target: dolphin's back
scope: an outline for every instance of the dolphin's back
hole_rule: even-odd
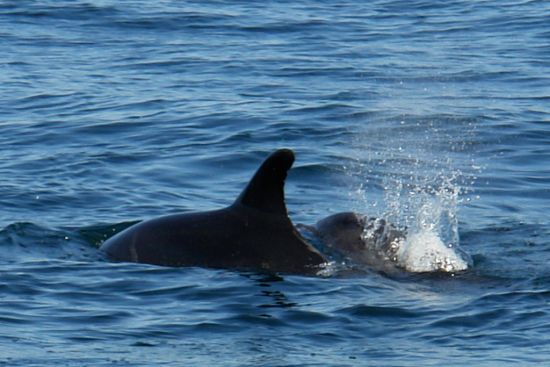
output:
[[[287,173],[294,161],[292,150],[282,149],[275,152],[265,160],[233,205],[223,209],[212,211],[171,215],[153,219],[136,224],[105,241],[101,248],[110,258],[119,261],[127,261],[170,266],[202,266],[220,268],[258,268],[274,271],[298,273],[309,273],[318,271],[318,266],[326,262],[325,258],[300,235],[288,217],[286,206],[284,200],[284,185]]]

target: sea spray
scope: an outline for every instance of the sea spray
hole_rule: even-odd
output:
[[[439,120],[419,120],[407,123],[403,119],[396,123],[383,121],[367,126],[365,132],[357,135],[355,145],[358,155],[355,171],[350,174],[355,178],[356,187],[351,191],[356,203],[355,210],[369,216],[384,218],[398,228],[407,233],[406,238],[395,241],[386,248],[387,258],[400,268],[413,272],[455,272],[465,270],[473,264],[470,256],[459,248],[458,213],[459,196],[465,192],[461,183],[471,179],[470,174],[463,174],[464,162],[456,162],[454,152],[462,150],[466,143],[462,140],[465,134],[457,134],[456,120],[443,119]],[[373,236],[373,231],[366,230],[364,236],[367,241]]]
[[[409,227],[406,240],[402,241],[396,252],[395,259],[399,266],[411,272],[454,272],[466,270],[472,263],[470,256],[459,248],[459,240],[457,214],[457,205],[458,190],[444,190],[436,195],[424,195],[421,206],[418,211],[415,224]]]

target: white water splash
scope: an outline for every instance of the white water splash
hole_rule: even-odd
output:
[[[447,272],[452,273],[468,269],[472,261],[462,253],[457,251],[457,246],[453,247],[445,244],[438,235],[438,234],[430,230],[413,234],[408,236],[398,249],[395,256],[400,267],[411,272]]]
[[[445,132],[445,128],[454,126],[443,121],[418,121],[414,130],[401,130],[393,123],[386,121],[384,128],[377,131],[371,124],[368,133],[360,134],[355,144],[360,155],[354,176],[359,175],[360,182],[353,195],[360,206],[355,209],[368,215],[384,218],[406,233],[406,238],[393,242],[386,252],[387,258],[398,267],[411,272],[448,272],[452,273],[468,269],[472,264],[471,257],[460,248],[457,216],[459,199],[462,189],[459,183],[470,177],[470,174],[464,174],[462,170],[467,162],[457,162],[455,151],[459,151],[465,143],[460,141],[462,135],[450,132]],[[387,133],[389,128],[394,129],[391,138],[379,136]],[[400,126],[406,125],[402,121]]]
[[[407,216],[415,219],[415,223],[411,223],[407,230],[400,230],[380,219],[372,220],[371,224],[366,227],[363,234],[365,241],[369,246],[369,251],[375,251],[383,256],[380,258],[392,263],[399,268],[412,272],[444,272],[453,273],[466,270],[473,264],[469,255],[460,249],[459,245],[458,226],[456,215],[456,204],[458,196],[457,191],[448,189],[436,195],[421,194],[416,197],[422,204],[415,215]]]
[[[431,196],[425,196],[424,201],[417,214],[415,223],[409,230],[406,240],[401,243],[396,253],[396,260],[400,267],[412,272],[455,272],[467,270],[472,264],[471,257],[459,248],[458,222],[456,214],[457,210],[458,190],[448,188]]]

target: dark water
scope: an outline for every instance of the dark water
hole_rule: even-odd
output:
[[[149,366],[153,365],[306,366],[462,366],[541,365],[550,359],[550,168],[550,4],[544,1],[383,1],[365,2],[287,1],[257,3],[220,1],[183,2],[109,1],[0,1],[0,229],[0,366]],[[464,272],[442,275],[414,274],[392,277],[366,270],[359,273],[336,272],[322,277],[275,275],[193,268],[177,269],[105,262],[96,251],[102,240],[129,222],[172,212],[218,208],[232,202],[263,158],[278,146],[295,149],[298,158],[286,184],[287,203],[293,222],[310,223],[337,211],[354,210],[364,214],[384,216],[401,225],[433,224],[459,239],[461,248],[473,257],[473,267]]]

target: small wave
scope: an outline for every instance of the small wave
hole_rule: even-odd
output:
[[[341,313],[355,317],[362,317],[385,318],[393,319],[398,318],[410,318],[419,317],[418,313],[404,308],[396,307],[378,306],[358,305],[354,305],[356,306],[347,307],[340,310]]]
[[[4,249],[0,253],[0,261],[7,263],[27,262],[47,260],[74,260],[78,261],[83,260],[98,259],[99,255],[96,247],[92,245],[77,232],[66,230],[55,230],[44,227],[28,222],[18,222],[9,225],[0,230],[0,247]]]

